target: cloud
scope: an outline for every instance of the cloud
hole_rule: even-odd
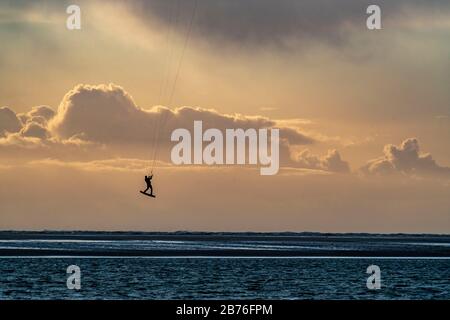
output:
[[[305,0],[301,1],[289,0],[244,0],[219,0],[211,1],[197,0],[197,6],[192,37],[214,43],[222,48],[230,44],[235,44],[242,48],[246,46],[270,46],[283,49],[295,42],[304,48],[308,48],[309,43],[313,41],[339,46],[347,42],[349,29],[365,31],[366,10],[369,5],[376,4],[382,8],[383,25],[387,25],[391,22],[404,21],[412,24],[425,19],[425,25],[436,21],[436,13],[450,13],[450,3],[446,0],[379,0],[375,2],[371,0]],[[164,31],[169,28],[184,36],[192,15],[195,0],[179,1],[155,0],[130,0],[125,2],[135,16],[141,18],[139,22],[154,30],[156,21]],[[59,1],[49,1],[44,13],[32,0],[0,3],[0,11],[8,13],[0,18],[0,23],[16,20],[34,22],[58,22],[66,17],[61,14]],[[79,1],[82,9],[93,3],[99,3],[105,8],[105,1]],[[117,5],[117,0],[108,4]],[[443,21],[448,21],[448,16],[444,16]],[[122,15],[124,10],[120,7]]]
[[[29,111],[26,115],[31,119],[35,117],[41,117],[48,121],[49,120],[55,116],[55,111],[51,108],[47,106],[41,105],[43,106],[37,106],[33,107],[31,111]]]
[[[48,157],[54,157],[64,159],[71,159],[86,158],[92,152],[97,151],[92,156],[101,156],[102,149],[100,145],[81,139],[78,135],[67,139],[56,139],[48,129],[48,121],[54,117],[55,111],[47,106],[38,106],[32,108],[29,112],[16,114],[14,111],[8,108],[1,108],[0,113],[0,121],[6,129],[3,135],[0,134],[0,158],[4,161],[16,164],[28,161],[30,159],[38,159]]]
[[[8,132],[13,133],[18,132],[21,128],[22,126],[20,121],[16,115],[14,111],[7,107],[1,107],[0,110],[0,137],[5,136]]]
[[[29,122],[21,129],[20,133],[25,137],[33,137],[37,138],[44,139],[48,138],[50,134],[49,133],[47,129],[43,124],[35,122]]]
[[[341,159],[340,153],[336,150],[329,150],[327,155],[321,157],[313,154],[307,149],[299,153],[294,159],[298,167],[312,169],[322,170],[336,172],[349,172],[350,170],[349,163]]]
[[[145,112],[137,107],[133,101],[131,96],[118,86],[112,85],[101,85],[97,86],[83,85],[78,85],[67,93],[64,97],[59,107],[56,116],[49,122],[49,127],[52,132],[62,138],[70,138],[77,135],[82,135],[87,139],[92,141],[111,142],[146,140],[150,131],[150,127],[142,117],[145,116]]]
[[[307,43],[314,41],[339,46],[347,42],[349,30],[364,30],[367,16],[366,10],[369,5],[374,4],[372,0],[317,0],[303,1],[281,0],[248,0],[244,1],[232,0],[199,1],[193,32],[195,37],[219,44],[222,47],[227,44],[258,46],[269,46],[281,48],[285,48],[296,42],[307,49]],[[173,19],[174,13],[177,9],[171,2],[163,0],[152,0],[150,1],[132,1],[128,3],[137,15],[141,16],[143,21],[151,21],[158,20],[164,25],[169,25],[177,29],[179,33],[183,34],[193,6],[193,1],[183,1],[178,23],[174,23]],[[419,0],[379,0],[375,3],[382,8],[384,26],[391,21],[416,19],[405,19],[405,12],[410,12],[415,18],[423,16],[428,12],[449,12],[450,8],[448,1],[440,0],[423,1]]]
[[[293,166],[290,156],[292,148],[302,145],[313,144],[315,140],[301,132],[299,127],[285,126],[267,117],[238,114],[225,114],[212,109],[193,107],[183,107],[172,109],[161,106],[145,109],[137,106],[132,97],[121,87],[113,84],[89,85],[79,84],[64,96],[56,112],[52,108],[45,106],[34,107],[28,112],[16,115],[13,110],[7,108],[1,109],[11,132],[0,138],[0,157],[9,159],[20,158],[24,160],[52,158],[73,161],[102,159],[119,157],[149,159],[156,155],[156,160],[169,161],[171,148],[175,143],[169,140],[174,129],[182,128],[193,129],[193,120],[202,120],[204,129],[215,128],[221,130],[237,128],[247,129],[280,128],[280,163],[284,166]]]
[[[37,106],[32,108],[29,112],[17,114],[12,110],[6,107],[0,108],[0,133],[3,131],[3,136],[0,134],[0,146],[11,145],[25,147],[36,147],[42,145],[42,140],[45,140],[51,137],[51,135],[47,128],[48,121],[56,114],[50,107],[44,106]]]
[[[131,96],[121,87],[113,84],[107,85],[78,85],[64,96],[56,115],[49,123],[49,129],[55,136],[66,139],[76,136],[82,136],[86,140],[103,143],[118,144],[122,143],[143,144],[149,145],[156,134],[164,145],[170,144],[170,133],[177,128],[193,128],[193,120],[202,120],[204,128],[217,128],[221,130],[228,128],[253,128],[257,129],[274,127],[276,122],[265,117],[259,116],[248,116],[239,114],[229,115],[210,109],[183,107],[172,110],[168,108],[159,106],[149,110],[138,107]],[[314,141],[297,130],[289,128],[280,128],[280,136],[290,144],[295,145],[309,144]]]
[[[11,148],[15,150],[28,149],[33,149],[45,146],[40,138],[34,137],[28,137],[24,136],[20,131],[15,133],[9,133],[4,137],[0,137],[0,155],[4,157],[10,154]],[[4,153],[1,151],[5,151]]]
[[[360,169],[367,174],[376,174],[383,175],[397,173],[416,175],[442,175],[450,177],[450,167],[444,167],[437,164],[430,154],[424,154],[420,153],[419,141],[415,138],[409,138],[404,140],[400,146],[390,144],[385,146],[383,151],[384,155],[376,159],[371,160],[364,166]]]
[[[343,159],[338,151],[333,149],[323,156],[314,155],[308,149],[296,154],[299,146],[314,143],[314,139],[300,131],[301,126],[309,124],[304,120],[294,122],[275,120],[261,116],[252,116],[240,114],[224,114],[212,109],[185,107],[170,109],[159,105],[147,110],[136,105],[132,97],[121,87],[113,84],[89,85],[79,84],[64,96],[56,112],[48,106],[33,107],[29,112],[17,115],[8,107],[0,108],[0,127],[3,134],[0,138],[0,155],[6,159],[21,157],[29,159],[44,159],[48,158],[72,161],[133,157],[143,159],[150,159],[153,155],[153,140],[157,139],[158,150],[157,160],[169,162],[170,147],[175,143],[170,141],[171,132],[178,128],[192,129],[194,120],[203,120],[203,129],[216,128],[223,130],[230,128],[256,129],[279,127],[281,140],[280,149],[280,163],[282,167],[299,168],[343,173],[350,172],[349,163]],[[420,154],[418,139],[411,138],[404,141],[400,146],[390,145],[385,146],[383,156],[369,161],[360,171],[369,174],[388,174],[396,172],[419,175],[428,174],[449,175],[450,168],[439,166],[430,154]]]

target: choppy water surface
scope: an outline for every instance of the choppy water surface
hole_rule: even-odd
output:
[[[140,239],[129,238],[125,239],[87,239],[83,237],[45,237],[34,239],[0,235],[0,295],[0,299],[450,299],[450,260],[447,255],[449,244],[448,238],[419,237],[412,239],[407,237],[381,238],[335,238],[315,236],[311,238],[255,237],[246,238],[238,237],[226,238],[213,236],[188,238]],[[359,252],[405,252],[409,254],[416,252],[436,252],[441,256],[415,257],[358,257],[353,254]],[[373,263],[381,268],[382,289],[375,291],[366,288],[366,268]],[[73,263],[81,268],[81,291],[68,290],[66,286],[67,275],[66,268]],[[207,248],[212,253],[250,251],[254,257],[221,256],[208,255],[196,258],[196,253]],[[112,256],[107,254],[112,251],[117,252],[162,252],[161,256]],[[61,250],[65,255],[41,256],[29,254],[36,250]],[[333,257],[307,256],[308,250],[329,252],[340,251],[339,255]],[[305,256],[285,257],[276,256],[279,249],[283,252],[306,253]],[[96,252],[97,256],[68,256],[73,252]],[[170,256],[171,252],[184,253],[184,256]],[[341,256],[346,250],[354,256]]]

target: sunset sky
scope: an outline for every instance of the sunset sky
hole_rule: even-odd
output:
[[[450,2],[446,0],[402,0],[392,1],[340,0],[212,0],[76,1],[81,9],[81,30],[68,30],[66,9],[73,1],[0,1],[0,229],[129,230],[158,231],[188,230],[205,231],[286,231],[450,233]],[[258,168],[245,166],[175,166],[170,163],[170,133],[177,128],[192,128],[194,120],[203,120],[204,126],[218,128],[280,128],[282,142],[280,153],[282,167],[277,176],[260,176]],[[156,200],[138,194],[146,186],[143,179],[152,162],[155,124],[165,119],[157,138],[159,148],[154,180]],[[382,30],[368,30],[366,9],[369,4],[378,4],[382,11]]]

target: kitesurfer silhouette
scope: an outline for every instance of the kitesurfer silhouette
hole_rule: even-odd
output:
[[[149,175],[151,176],[145,176],[144,180],[145,180],[147,187],[144,191],[141,192],[151,196],[155,196],[153,194],[153,189],[151,181],[153,177],[153,175]],[[150,188],[150,194],[147,193],[147,192]]]

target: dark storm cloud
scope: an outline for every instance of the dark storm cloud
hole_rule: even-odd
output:
[[[418,17],[428,14],[445,13],[450,13],[450,1],[446,0],[132,0],[128,1],[110,0],[97,2],[102,5],[117,4],[128,6],[134,14],[150,26],[154,27],[154,20],[160,22],[163,26],[177,29],[179,33],[185,34],[194,8],[195,1],[197,2],[194,26],[192,30],[192,35],[208,42],[222,45],[233,44],[238,46],[255,45],[269,45],[286,47],[293,41],[308,45],[310,40],[336,45],[345,44],[348,36],[347,31],[352,28],[357,30],[366,31],[367,7],[372,4],[380,5],[382,11],[383,25],[387,25],[391,21],[404,18],[406,13]],[[72,2],[65,0],[61,1],[57,0],[44,1],[19,0],[0,2],[0,9],[15,9],[20,11],[31,7],[42,11],[49,12],[53,10],[65,12],[65,8]],[[83,9],[87,10],[94,1],[81,1],[77,4]]]
[[[283,46],[288,45],[290,41],[307,42],[311,40],[323,42],[334,45],[339,45],[345,42],[347,38],[346,31],[348,27],[358,28],[362,31],[366,31],[367,7],[372,4],[378,4],[382,10],[383,23],[400,18],[405,11],[419,15],[429,12],[437,12],[450,11],[450,2],[442,0],[398,0],[394,1],[382,0],[278,0],[198,0],[197,9],[193,31],[194,35],[208,41],[213,40],[229,42],[238,45],[268,45]],[[133,1],[129,3],[136,13],[144,19],[157,19],[164,24],[174,26],[183,32],[187,25],[192,11],[195,0],[153,0],[149,1]]]

